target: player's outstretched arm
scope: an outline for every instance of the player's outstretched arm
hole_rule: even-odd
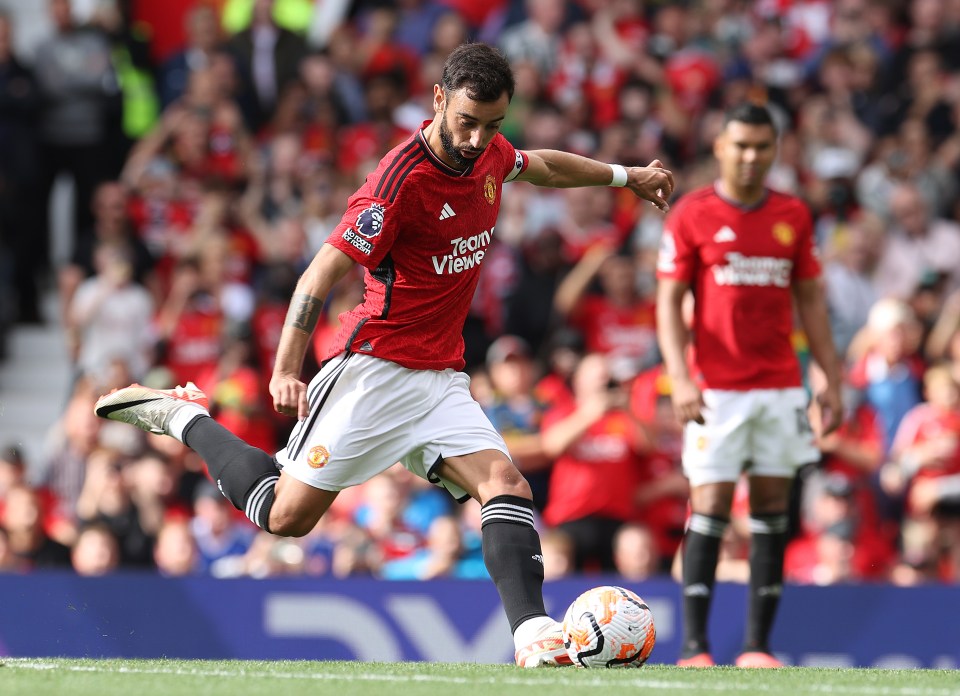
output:
[[[655,160],[645,167],[625,167],[608,164],[568,152],[553,150],[526,151],[529,161],[526,170],[516,178],[540,186],[559,188],[566,188],[590,186],[614,186],[627,187],[639,197],[652,203],[665,213],[669,208],[668,201],[674,190],[674,180],[672,172],[664,168],[660,160]]]
[[[351,258],[331,245],[323,244],[299,280],[291,300],[280,338],[274,369],[269,388],[277,412],[302,419],[308,415],[306,386],[300,379],[302,364],[313,332],[321,314],[324,301],[330,290],[349,270],[355,263]]]

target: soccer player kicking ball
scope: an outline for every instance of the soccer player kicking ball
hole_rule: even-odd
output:
[[[269,389],[277,411],[299,419],[285,448],[273,456],[246,444],[207,416],[205,395],[192,386],[157,391],[133,384],[98,400],[96,415],[175,437],[200,454],[226,497],[262,529],[281,536],[307,535],[343,488],[361,483],[399,461],[416,475],[443,487],[458,499],[475,498],[482,504],[482,544],[485,563],[501,597],[514,637],[518,666],[569,665],[558,622],[547,616],[542,599],[543,568],[529,485],[511,461],[505,443],[471,397],[463,359],[462,328],[495,227],[504,183],[517,179],[548,187],[625,186],[665,211],[674,186],[672,174],[655,161],[648,167],[609,165],[562,151],[516,151],[499,132],[514,90],[514,77],[503,55],[484,44],[466,44],[452,51],[434,88],[434,117],[385,157],[350,200],[342,220],[300,278],[285,321]],[[307,386],[300,379],[301,363],[328,292],[356,262],[366,267],[364,303],[341,316],[342,328],[321,370]]]
[[[671,397],[677,415],[684,424],[683,467],[691,486],[691,515],[683,546],[683,586],[684,638],[680,666],[713,666],[706,631],[721,540],[729,520],[735,485],[742,472],[748,473],[751,535],[749,605],[745,646],[735,664],[745,667],[781,667],[767,645],[781,593],[791,484],[797,467],[819,458],[807,416],[808,397],[802,386],[800,365],[791,344],[794,300],[813,355],[826,374],[827,386],[817,397],[823,434],[837,428],[841,415],[840,368],[830,332],[825,301],[819,282],[820,268],[815,254],[811,215],[800,199],[764,188],[765,177],[775,158],[777,133],[767,108],[749,104],[731,108],[713,148],[721,176],[715,184],[684,195],[667,218],[658,263],[657,323],[660,346],[672,386]],[[681,315],[685,295],[691,290],[695,301],[691,332]],[[693,348],[689,367],[685,355],[691,333]]]

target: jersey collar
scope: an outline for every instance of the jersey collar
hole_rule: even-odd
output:
[[[752,211],[761,208],[766,202],[769,196],[769,190],[765,186],[763,195],[757,202],[752,205],[746,205],[738,202],[728,197],[723,194],[719,185],[719,181],[714,181],[714,191],[718,198],[730,205],[742,211]]]
[[[475,162],[471,162],[469,166],[464,170],[458,170],[449,166],[437,156],[427,142],[424,130],[431,120],[426,120],[422,124],[417,133],[417,139],[420,146],[427,155],[430,162],[442,172],[450,176],[459,177],[464,177],[468,176],[472,173]]]

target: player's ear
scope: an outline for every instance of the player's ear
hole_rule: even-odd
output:
[[[442,113],[445,106],[445,90],[438,84],[434,84],[434,109],[437,114]]]

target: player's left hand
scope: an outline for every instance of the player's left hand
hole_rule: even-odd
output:
[[[669,209],[668,200],[671,196],[675,187],[673,173],[669,170],[664,168],[662,163],[659,159],[655,159],[646,167],[630,167],[626,169],[628,176],[626,186],[639,197],[649,201],[665,214]]]
[[[839,386],[829,386],[817,395],[816,399],[820,415],[820,437],[824,437],[835,431],[841,424],[843,416],[843,407],[841,393]]]

